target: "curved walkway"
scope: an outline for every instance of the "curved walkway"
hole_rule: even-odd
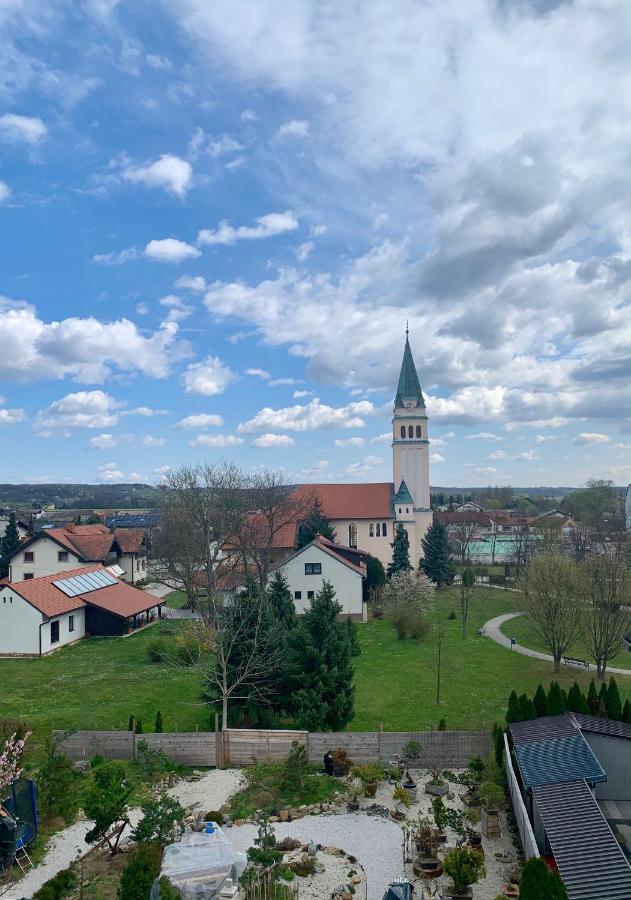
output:
[[[526,656],[548,662],[553,663],[553,656],[523,646],[517,643],[511,646],[511,640],[502,633],[501,626],[505,623],[515,618],[524,614],[523,612],[515,612],[500,615],[488,621],[484,624],[485,636],[490,638],[502,646],[508,649]],[[631,669],[614,667],[607,666],[607,674],[623,675],[631,676]],[[590,664],[589,671],[595,673],[595,666]]]

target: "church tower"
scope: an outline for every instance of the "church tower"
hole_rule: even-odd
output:
[[[415,569],[422,554],[421,541],[433,519],[430,504],[428,422],[424,399],[413,358],[406,329],[406,339],[401,369],[394,404],[392,449],[393,453],[394,507],[395,520],[404,524],[409,536],[411,561]]]

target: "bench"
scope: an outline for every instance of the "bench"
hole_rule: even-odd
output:
[[[486,632],[484,627],[478,627],[476,630],[476,635],[479,636],[485,636]]]
[[[564,655],[563,661],[566,666],[568,665],[581,666],[588,670],[589,670],[589,664],[586,660],[565,656]]]

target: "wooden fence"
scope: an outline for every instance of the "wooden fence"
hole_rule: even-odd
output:
[[[485,731],[372,732],[310,733],[304,731],[241,729],[229,729],[217,734],[210,732],[178,733],[152,733],[137,735],[129,731],[87,731],[70,733],[54,732],[60,748],[74,760],[100,755],[106,758],[135,759],[138,744],[142,739],[151,747],[163,751],[170,760],[191,766],[244,766],[254,761],[276,761],[285,759],[294,741],[306,746],[311,763],[322,766],[324,754],[328,751],[342,746],[353,760],[360,763],[382,759],[386,761],[401,753],[406,743],[411,740],[418,741],[427,751],[439,753],[446,768],[463,768],[474,757],[485,757],[491,750],[490,733]]]

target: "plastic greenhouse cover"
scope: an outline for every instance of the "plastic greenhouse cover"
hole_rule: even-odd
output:
[[[247,863],[246,855],[235,850],[226,838],[223,832],[217,825],[212,832],[194,832],[186,833],[179,842],[165,847],[160,875],[166,875],[180,892],[185,900],[196,897],[200,900],[212,900],[219,892],[226,878],[230,876],[236,879],[243,873]],[[157,900],[160,892],[156,882],[152,889],[151,900]]]

